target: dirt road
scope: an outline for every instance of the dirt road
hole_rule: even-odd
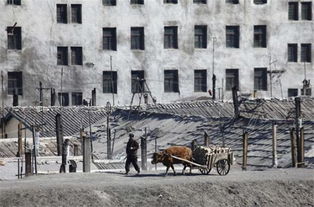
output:
[[[249,171],[243,172],[239,169],[234,169],[226,176],[218,176],[214,170],[210,175],[201,175],[196,171],[191,175],[163,176],[163,172],[159,171],[147,172],[137,176],[133,174],[126,176],[121,172],[82,174],[83,173],[72,174],[41,176],[34,176],[18,181],[4,181],[0,182],[0,206],[111,206],[211,206],[215,207],[222,206],[277,206],[314,206],[314,169],[281,169],[262,171]]]

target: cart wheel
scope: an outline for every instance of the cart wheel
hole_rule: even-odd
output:
[[[228,160],[226,159],[222,159],[224,160],[219,160],[217,163],[217,171],[219,175],[227,175],[229,173],[230,169],[230,164]]]
[[[202,174],[204,175],[208,175],[210,173],[211,169],[211,168],[207,169],[199,169]]]

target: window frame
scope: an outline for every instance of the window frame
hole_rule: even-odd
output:
[[[164,71],[164,92],[167,93],[179,93],[179,74],[177,69],[169,69],[165,70]]]
[[[253,31],[254,29],[253,42],[253,47],[256,48],[267,48],[267,25],[254,25]]]
[[[7,87],[8,85],[7,91],[8,95],[14,95],[14,92],[17,95],[23,95],[23,72],[19,71],[8,71],[7,74]],[[13,84],[13,88],[12,86]]]
[[[140,80],[145,78],[145,71],[143,70],[132,70],[131,73],[131,93],[140,93],[145,91],[141,91],[140,88],[144,89],[144,82]],[[139,83],[139,85],[136,84],[139,80]],[[140,78],[139,79],[138,81],[138,79],[136,78]],[[139,86],[138,88],[137,86],[138,86]]]
[[[164,29],[164,49],[178,49],[178,26],[165,26]]]
[[[254,68],[254,90],[259,91],[266,91],[268,90],[267,85],[268,84],[267,69],[266,67],[257,67],[259,68]]]
[[[103,0],[103,5],[106,6],[116,6],[117,4],[116,0]]]
[[[131,27],[131,50],[145,50],[145,36],[144,27]]]
[[[82,67],[83,63],[83,48],[78,46],[75,46],[70,48],[71,52],[71,65],[81,65]]]
[[[194,70],[194,92],[207,92],[207,70],[205,69],[198,69]]]
[[[71,23],[80,24],[82,24],[82,4],[71,4]]]
[[[193,4],[207,4],[207,0],[193,0]]]
[[[296,43],[288,43],[287,47],[288,49],[288,62],[298,62],[298,44]]]
[[[117,51],[117,34],[116,27],[104,27],[103,30],[103,50],[116,51]],[[108,32],[106,36],[105,35],[106,32]],[[108,46],[106,48],[106,42]],[[107,41],[104,39],[107,38]]]
[[[144,0],[130,0],[130,4],[135,5],[144,5]]]
[[[195,25],[194,28],[194,48],[201,49],[206,49],[207,47],[207,25]]]
[[[68,24],[68,17],[67,4],[56,4],[56,15],[57,23],[60,24]]]
[[[300,60],[301,62],[305,62],[309,63],[312,62],[312,44],[310,43],[301,43],[301,50],[300,52],[301,56]]]
[[[117,94],[117,90],[118,76],[117,71],[103,71],[103,93],[108,94]],[[106,83],[108,85],[105,85],[105,81]]]
[[[298,21],[299,19],[299,3],[295,1],[292,1],[288,2],[288,20],[293,21]]]
[[[10,50],[22,50],[22,27],[7,27],[7,49]],[[12,32],[13,29],[13,34]]]
[[[83,105],[83,93],[81,92],[72,92],[71,95],[71,105],[74,106],[78,106]],[[74,101],[75,99],[75,103]]]
[[[226,48],[240,48],[240,26],[238,25],[227,25],[226,28],[225,33],[226,31]]]
[[[229,68],[231,69],[226,69],[225,74],[225,79],[226,81],[225,86],[225,90],[227,91],[231,91],[234,86],[236,86],[238,90],[240,89],[239,78],[239,69],[233,68]],[[230,85],[231,83],[229,83],[228,79],[235,79],[233,80],[232,80],[232,85]]]
[[[64,46],[57,46],[57,65],[61,65],[65,66],[69,65],[69,60],[68,47]]]
[[[308,1],[306,2],[301,2],[301,20],[307,21],[311,21],[312,19],[312,2]],[[303,13],[305,13],[304,9],[306,8],[307,13],[305,14]]]

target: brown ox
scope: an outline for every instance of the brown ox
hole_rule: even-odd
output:
[[[153,155],[151,164],[156,164],[160,162],[167,167],[165,176],[166,174],[167,176],[169,168],[171,167],[174,173],[175,176],[176,174],[173,164],[181,164],[181,162],[184,166],[182,173],[183,175],[187,166],[189,166],[190,168],[190,172],[191,174],[191,166],[188,164],[176,159],[171,157],[170,155],[173,155],[177,157],[191,161],[192,161],[192,151],[190,148],[182,146],[173,146],[166,149],[163,152],[155,153]]]

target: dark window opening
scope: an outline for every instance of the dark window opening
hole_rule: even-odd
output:
[[[164,0],[164,4],[165,3],[177,4],[179,2],[176,0]]]
[[[117,72],[115,71],[103,71],[103,93],[117,93]]]
[[[131,4],[144,4],[144,0],[131,0]]]
[[[103,0],[103,5],[108,6],[116,6],[116,0]]]
[[[13,94],[19,95],[23,95],[23,85],[22,72],[8,72],[8,94],[11,95],[15,95]]]
[[[164,73],[164,91],[167,92],[179,92],[179,85],[178,74],[178,70],[165,70]]]
[[[144,28],[142,27],[132,27],[131,30],[131,49],[136,49],[143,50],[145,49],[144,42]]]
[[[82,65],[83,61],[82,58],[83,60],[82,56],[83,57],[82,51],[82,47],[71,47],[71,65]]]
[[[267,68],[254,68],[254,90],[260,90],[267,91]]]
[[[82,105],[83,103],[83,96],[82,92],[73,92],[72,95],[72,105],[77,106]]]
[[[193,0],[193,3],[200,4],[206,4],[207,2],[207,0]]]
[[[207,90],[207,71],[205,70],[194,70],[194,91],[197,92],[206,92]]]
[[[57,4],[57,23],[60,23],[67,24],[67,5],[65,4]]]
[[[7,4],[14,5],[21,5],[21,0],[7,0]]]
[[[288,62],[297,62],[298,58],[298,48],[297,44],[288,44]]]
[[[198,25],[194,27],[195,31],[195,48],[207,48],[207,26],[205,25]]]
[[[116,32],[116,28],[103,28],[103,49],[106,50],[117,50]]]
[[[311,55],[312,57],[311,50],[311,44],[301,44],[301,62],[311,62]]]
[[[239,26],[226,26],[226,47],[231,48],[239,48],[239,40],[240,36],[239,31]]]
[[[288,19],[291,20],[298,20],[298,2],[289,2],[288,5],[289,6],[288,11]]]
[[[22,48],[22,42],[21,31],[21,27],[7,27],[8,46],[8,50],[9,49],[21,50]]]
[[[267,32],[266,25],[256,25],[258,26],[254,26],[254,47],[259,47],[266,48],[267,46],[267,39],[266,41],[267,36]]]
[[[288,97],[297,97],[298,95],[298,89],[294,88],[289,88],[288,91]]]
[[[76,23],[81,24],[82,22],[82,5],[80,4],[72,4],[71,6],[72,22],[72,23]]]
[[[239,91],[239,70],[237,69],[226,69],[226,90],[228,91],[232,90],[233,87],[236,87]]]
[[[267,2],[267,0],[254,0],[254,4],[266,4]]]
[[[68,48],[66,47],[57,47],[57,65],[68,65]]]
[[[164,48],[166,49],[170,48],[177,49],[178,47],[178,41],[177,30],[177,26],[166,26],[168,27],[164,27]]]
[[[144,71],[131,71],[131,92],[134,93],[140,93],[145,91],[143,91],[144,89]]]
[[[312,20],[312,2],[301,2],[301,19],[304,20]]]
[[[64,93],[64,92],[62,93],[58,93],[58,99],[60,106],[69,106],[69,93]]]
[[[239,0],[226,0],[226,3],[235,4],[239,4]]]

